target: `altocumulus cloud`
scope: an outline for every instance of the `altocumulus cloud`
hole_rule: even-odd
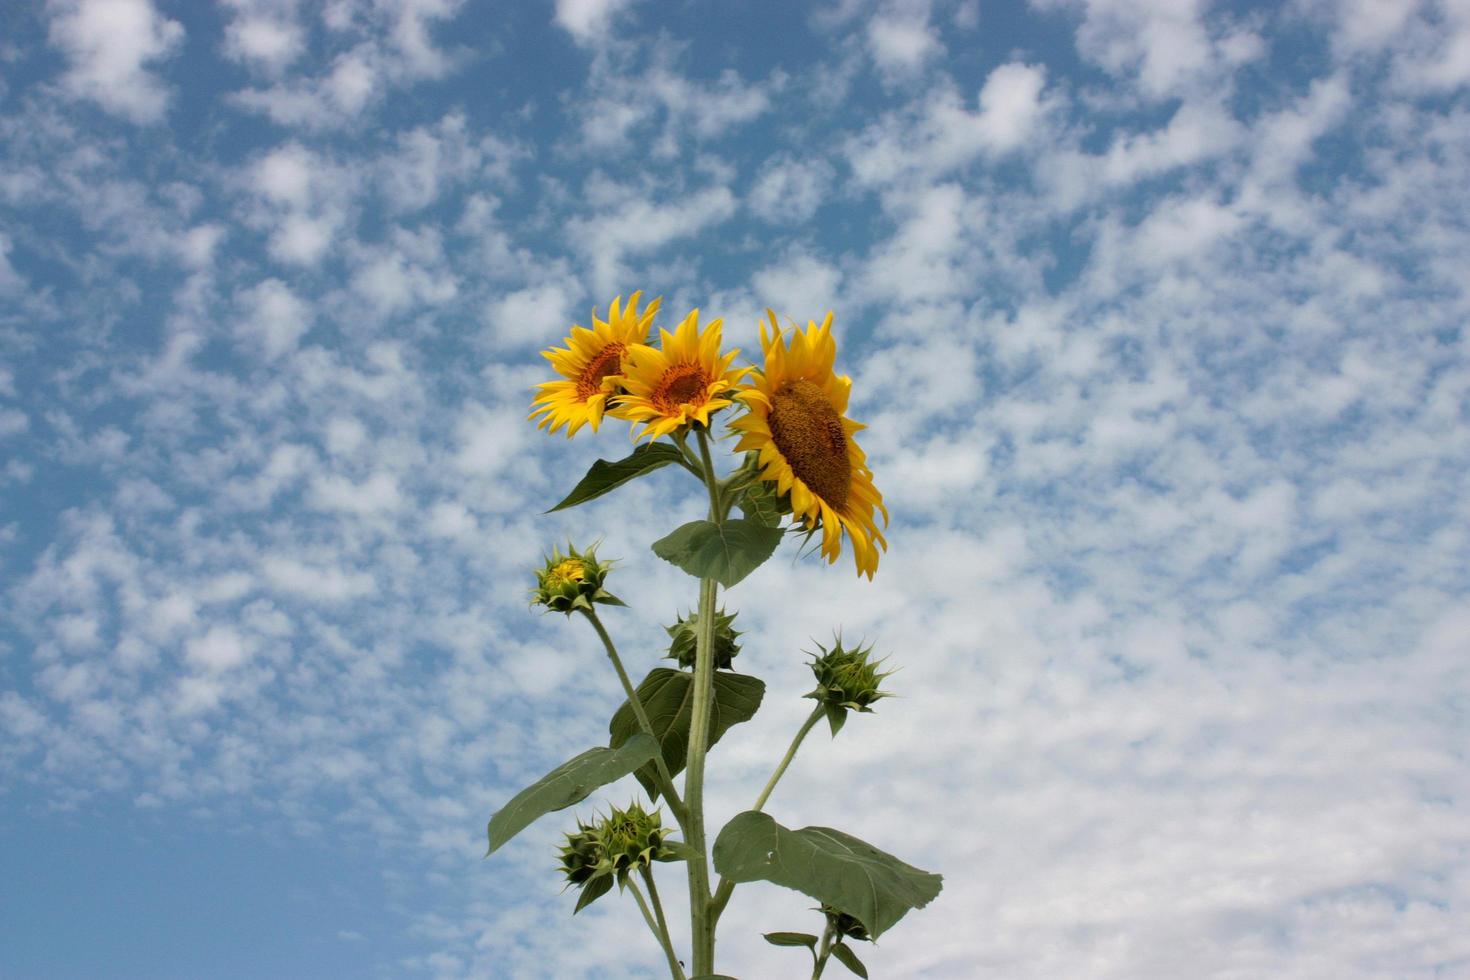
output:
[[[873,584],[785,552],[729,597],[746,622],[748,667],[772,684],[763,712],[715,750],[712,823],[740,811],[803,715],[804,655],[838,627],[892,655],[899,697],[807,748],[771,803],[783,824],[834,824],[948,876],[943,896],[864,955],[878,975],[1049,977],[1437,977],[1470,971],[1470,768],[1470,494],[1470,214],[1470,14],[1449,2],[1237,4],[1047,0],[1026,7],[924,0],[735,8],[573,0],[496,11],[443,0],[229,1],[212,10],[137,0],[47,0],[11,17],[0,66],[0,787],[7,852],[38,849],[50,814],[147,813],[160,834],[204,833],[256,845],[280,831],[370,866],[392,894],[372,916],[291,923],[325,945],[328,968],[440,976],[642,976],[660,967],[655,949],[625,942],[637,913],[608,901],[572,919],[550,871],[558,820],[541,823],[483,865],[483,820],[518,788],[606,734],[585,707],[619,700],[590,639],[526,611],[527,571],[553,543],[597,537],[639,606],[610,617],[626,648],[650,650],[690,600],[689,582],[646,550],[684,511],[667,472],[566,515],[538,516],[598,456],[622,455],[626,434],[540,439],[523,417],[545,366],[535,353],[619,293],[663,294],[668,313],[698,305],[750,354],[762,308],[804,321],[832,307],[866,450],[893,513],[889,550]],[[802,926],[805,899],[751,886],[737,891],[726,920],[722,968],[745,977],[786,975],[793,960],[756,933]],[[41,922],[63,913],[27,894]]]

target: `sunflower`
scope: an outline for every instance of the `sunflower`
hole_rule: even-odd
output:
[[[809,531],[822,530],[822,552],[830,564],[840,555],[842,532],[850,538],[858,573],[871,579],[877,567],[880,548],[886,551],[886,542],[875,521],[875,509],[882,513],[885,528],[889,517],[862,451],[852,437],[865,426],[845,417],[851,386],[851,378],[833,374],[836,346],[831,330],[832,316],[829,312],[820,327],[810,321],[806,329],[794,328],[787,343],[772,311],[767,310],[771,330],[761,323],[761,340],[766,362],[736,394],[749,411],[730,425],[742,435],[734,451],[755,451],[761,480],[776,484],[777,493],[789,496],[793,514],[801,518]]]
[[[722,321],[717,318],[700,331],[697,308],[686,317],[673,334],[661,329],[661,348],[638,344],[630,345],[624,359],[624,375],[618,379],[624,390],[612,415],[644,425],[636,437],[656,439],[694,421],[708,426],[711,413],[733,404],[732,391],[750,368],[730,368],[739,350],[720,355]]]
[[[623,358],[630,347],[646,340],[661,299],[654,299],[640,314],[637,309],[640,292],[633,292],[626,306],[620,307],[621,297],[612,300],[607,321],[600,320],[593,309],[591,330],[576,324],[565,339],[566,347],[546,350],[541,353],[565,379],[539,384],[530,419],[542,416],[537,426],[553,433],[565,425],[569,439],[585,422],[597,430],[611,399],[618,395],[616,378],[623,369]]]

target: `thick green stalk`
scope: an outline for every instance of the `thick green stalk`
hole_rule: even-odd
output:
[[[712,578],[702,578],[701,583],[690,737],[687,752],[685,795],[688,818],[685,827],[686,841],[693,851],[687,862],[688,866],[694,975],[714,974],[714,918],[712,914],[709,862],[704,823],[703,802],[704,774],[713,686],[713,645],[718,583]],[[710,496],[710,520],[719,524],[724,516],[715,472],[705,430],[696,428],[705,480]]]
[[[657,738],[644,708],[621,661],[611,638],[593,608],[580,609],[592,625],[603,643],[608,657],[615,669],[628,700],[643,731]],[[676,789],[671,775],[660,752],[654,760],[660,779],[660,787],[677,822],[683,829],[686,819],[685,808]]]
[[[823,716],[824,708],[819,704],[812,712],[800,728],[783,758],[776,768],[751,809],[756,812],[761,811],[775,787],[792,761],[808,733]],[[711,916],[713,923],[717,923],[735,887],[735,883],[728,879],[722,878],[711,902]]]
[[[661,911],[661,909],[656,918],[632,877],[626,880],[627,887],[633,894],[648,926],[658,941],[666,956],[673,980],[687,980],[673,948]],[[647,882],[652,886],[652,879],[644,868]]]

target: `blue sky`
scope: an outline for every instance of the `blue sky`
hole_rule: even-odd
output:
[[[891,511],[890,548],[872,584],[788,549],[728,596],[748,633],[741,665],[771,685],[763,711],[712,756],[712,823],[742,810],[804,715],[805,650],[839,627],[891,656],[901,697],[806,748],[770,806],[785,825],[835,825],[947,876],[943,895],[863,953],[877,977],[1450,977],[1470,972],[1470,639],[1470,105],[1470,6],[1462,0],[1073,0],[776,4],[578,0],[491,5],[453,0],[50,0],[6,5],[0,28],[0,973],[8,977],[646,976],[660,966],[631,906],[606,899],[576,918],[552,871],[562,813],[483,861],[485,818],[521,786],[602,738],[619,693],[591,634],[526,609],[530,570],[552,544],[601,536],[631,609],[608,616],[637,674],[654,664],[662,625],[694,603],[692,584],[646,546],[701,508],[677,474],[662,472],[586,508],[542,516],[594,460],[628,448],[622,427],[550,439],[524,420],[544,348],[619,294],[663,295],[665,327],[698,306],[750,353],[764,307],[804,322],[832,309],[864,446]],[[743,886],[722,925],[722,969],[745,977],[784,976],[796,954],[759,943],[758,932],[809,927],[808,902],[791,891]]]

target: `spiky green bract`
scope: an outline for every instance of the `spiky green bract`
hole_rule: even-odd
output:
[[[680,617],[677,623],[665,628],[672,640],[666,659],[676,659],[682,669],[690,670],[695,666],[698,629],[698,611],[693,611],[686,617]],[[717,669],[730,669],[733,658],[739,653],[740,646],[735,640],[742,634],[731,627],[736,614],[726,614],[721,610],[716,614],[713,650],[715,657],[714,661]]]
[[[569,885],[582,891],[574,911],[579,911],[609,891],[615,880],[621,889],[632,872],[650,866],[653,861],[681,860],[680,843],[668,840],[672,831],[663,827],[661,811],[648,812],[635,802],[624,809],[613,808],[609,815],[589,824],[578,820],[578,831],[565,834],[566,842],[560,847],[561,870]]]
[[[674,856],[666,841],[672,831],[663,827],[660,809],[648,814],[637,802],[633,802],[625,809],[613,808],[610,814],[598,824],[596,832],[601,850],[601,873],[615,875],[620,885],[624,883],[631,872],[641,867],[649,867],[653,861],[670,859]]]
[[[591,610],[593,603],[625,605],[602,587],[613,562],[601,562],[597,559],[594,545],[581,552],[569,544],[567,556],[555,548],[537,573],[537,586],[531,590],[532,604],[545,606],[548,610],[570,614],[579,609]]]
[[[844,939],[872,942],[871,936],[860,920],[830,905],[824,904],[819,909],[825,916],[834,934]]]
[[[882,661],[870,661],[871,646],[846,649],[839,635],[830,650],[820,646],[821,655],[813,654],[814,659],[810,666],[817,680],[817,687],[804,697],[815,699],[823,706],[833,735],[840,730],[849,711],[872,712],[872,703],[891,695],[879,689],[882,681],[893,673],[879,671]]]
[[[566,877],[569,886],[581,887],[596,874],[601,858],[601,849],[594,825],[585,824],[579,818],[577,832],[565,833],[566,841],[560,849],[561,865],[559,869]]]

